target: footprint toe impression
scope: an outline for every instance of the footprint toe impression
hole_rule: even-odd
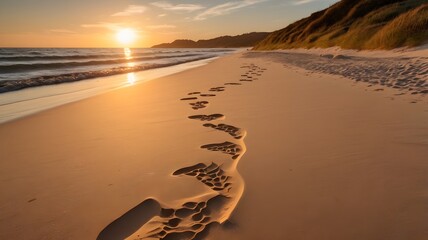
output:
[[[238,158],[241,151],[242,151],[242,147],[237,144],[230,142],[226,142],[228,141],[221,143],[219,143],[209,144],[201,146],[202,149],[206,149],[212,151],[221,151],[222,153],[232,155],[232,159],[236,159]]]
[[[236,139],[241,139],[243,136],[243,134],[240,128],[235,127],[231,125],[223,124],[219,124],[217,125],[208,123],[203,125],[205,127],[209,127],[217,130],[226,132],[227,133]]]
[[[207,106],[209,102],[207,101],[196,101],[198,102],[190,103],[190,104],[192,107],[192,109],[197,110],[202,108],[206,108],[206,106]]]
[[[211,121],[224,118],[224,115],[222,114],[213,114],[209,115],[196,115],[190,116],[187,118],[191,119],[203,121]]]
[[[230,180],[230,177],[225,175],[225,173],[220,166],[213,162],[208,166],[201,163],[193,166],[180,169],[172,174],[177,176],[182,175],[193,176],[199,181],[203,183],[215,191],[222,191],[226,189],[227,193],[231,188],[229,180]]]

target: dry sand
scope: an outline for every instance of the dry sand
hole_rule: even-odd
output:
[[[380,83],[362,83],[350,80],[345,73],[359,71],[342,66],[339,75],[328,75],[326,71],[309,68],[310,64],[296,57],[286,58],[275,53],[240,53],[224,57],[204,66],[153,81],[132,86],[42,112],[22,119],[0,125],[0,150],[3,156],[0,162],[0,239],[160,239],[314,239],[426,239],[428,234],[428,107],[423,89],[427,86],[420,83],[417,95],[410,90],[381,84],[383,91],[368,86]],[[417,65],[401,75],[411,83],[413,71],[421,71]],[[359,63],[355,61],[346,63],[350,68]]]

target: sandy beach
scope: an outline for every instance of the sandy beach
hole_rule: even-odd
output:
[[[340,52],[309,52],[308,51],[243,52],[224,56],[205,65],[168,76],[130,86],[40,112],[20,119],[0,124],[0,193],[0,239],[232,239],[374,239],[425,239],[428,235],[428,103],[427,99],[428,61],[423,51],[400,55]]]

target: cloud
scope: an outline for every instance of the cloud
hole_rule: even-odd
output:
[[[159,14],[158,17],[163,17],[167,16],[167,14]]]
[[[112,30],[116,30],[122,27],[123,24],[119,23],[99,22],[101,23],[91,24],[82,24],[81,27],[86,28],[103,28]]]
[[[65,29],[51,29],[48,31],[54,33],[67,34],[76,34],[77,32]]]
[[[135,15],[143,13],[146,9],[146,7],[141,5],[129,5],[124,11],[118,12],[111,15],[112,16],[117,17],[124,16],[128,16]]]
[[[268,0],[243,0],[241,1],[229,2],[212,7],[197,15],[194,19],[195,20],[204,20],[210,17],[213,17],[228,14],[236,10],[266,1]]]
[[[83,28],[94,28],[107,29],[115,32],[121,30],[125,28],[131,28],[136,32],[141,33],[145,33],[143,32],[145,31],[138,27],[138,23],[136,22],[115,22],[117,23],[109,22],[98,22],[100,23],[89,24],[85,24],[79,25]]]
[[[168,2],[162,1],[158,2],[152,2],[151,5],[161,8],[168,11],[179,11],[192,12],[198,10],[200,10],[206,8],[202,6],[197,4],[179,4],[175,5]]]
[[[296,1],[295,1],[291,4],[296,5],[301,5],[316,1],[317,0],[298,0]]]
[[[176,35],[183,34],[183,32],[159,32],[156,34],[169,35]]]
[[[172,25],[150,25],[152,26],[147,26],[147,28],[152,29],[169,29],[176,28],[176,26]]]

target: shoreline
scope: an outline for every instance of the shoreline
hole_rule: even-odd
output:
[[[0,210],[5,214],[0,220],[0,237],[38,239],[42,237],[59,238],[67,235],[70,239],[107,239],[117,236],[133,239],[148,235],[146,230],[159,227],[158,218],[175,226],[162,226],[151,239],[168,234],[191,238],[202,232],[215,239],[267,238],[272,239],[375,239],[380,236],[391,239],[402,239],[408,232],[416,239],[424,239],[427,216],[422,214],[428,210],[425,186],[428,167],[424,158],[427,154],[427,109],[425,104],[409,104],[412,97],[407,95],[395,96],[393,91],[372,91],[364,84],[356,84],[342,77],[309,71],[294,67],[262,53],[256,57],[249,53],[234,53],[200,67],[81,100],[0,125],[0,145],[4,154],[14,161],[0,161],[0,191],[7,193],[0,200]],[[213,189],[212,182],[217,177],[223,179],[218,190]],[[266,70],[262,73],[244,66],[256,66]],[[216,197],[228,194],[230,185],[232,198]],[[192,233],[179,231],[193,227]],[[214,172],[216,176],[204,178]],[[275,231],[259,231],[270,228]],[[236,165],[245,152],[244,158]]]
[[[101,94],[121,88],[126,87],[170,75],[204,65],[219,58],[218,56],[211,58],[165,67],[140,71],[82,80],[74,82],[64,83],[27,88],[16,91],[6,92],[0,94],[0,124],[34,114],[39,112],[45,110]]]
[[[94,78],[61,84],[47,85],[23,89],[16,91],[6,92],[0,94],[0,124],[68,103],[73,102],[120,88],[138,83],[151,80],[201,66],[222,57],[223,56],[188,62],[171,66],[134,72]],[[311,66],[307,67],[309,62],[320,65],[336,62],[358,59],[376,59],[385,58],[394,61],[404,60],[403,65],[411,59],[417,62],[422,61],[423,63],[420,67],[427,67],[427,61],[428,45],[424,45],[416,48],[402,48],[394,50],[362,50],[342,49],[337,47],[327,48],[276,50],[274,51],[251,51],[248,53],[273,55],[292,54],[291,55],[302,54],[306,54],[313,59],[291,64],[289,66],[309,70],[310,73],[315,72],[322,72],[335,75],[341,75],[346,78],[353,77],[349,74],[342,74],[339,72],[330,71],[335,68],[328,66],[326,68]],[[425,86],[428,86],[428,74],[422,70],[421,77],[425,82]],[[47,100],[56,103],[42,102],[38,101],[44,98],[52,98],[52,100]],[[103,83],[96,83],[102,80],[111,81],[107,84]],[[374,89],[377,91],[384,91],[383,87]],[[36,107],[32,110],[34,104],[40,104],[40,108]],[[425,95],[428,89],[425,87],[422,91]],[[413,102],[417,102],[421,100],[414,97]],[[371,81],[366,81],[369,85],[373,85]],[[364,76],[372,73],[363,73]],[[398,92],[395,94],[403,94],[403,92]],[[285,62],[279,58],[279,62]],[[409,76],[406,78],[411,78],[416,76]],[[396,75],[395,78],[403,76]],[[352,79],[359,81],[359,79]]]

